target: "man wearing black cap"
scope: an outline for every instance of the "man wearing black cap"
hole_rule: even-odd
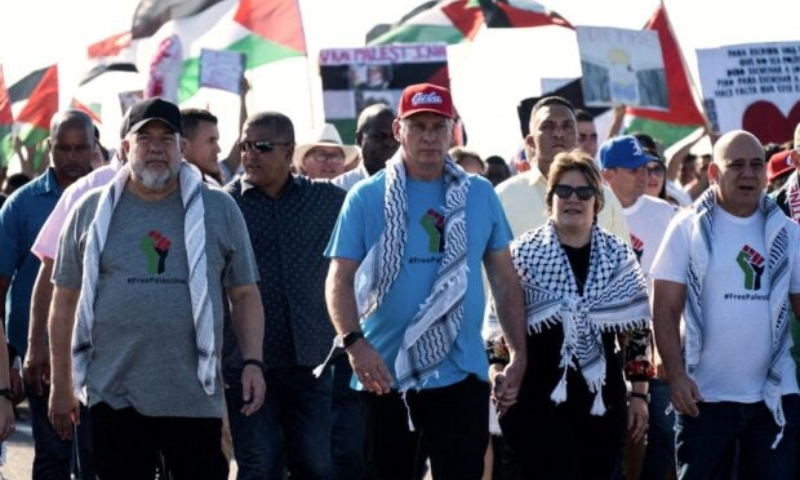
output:
[[[243,395],[250,401],[242,413],[251,414],[260,408],[264,393],[260,344],[263,333],[263,317],[252,253],[244,222],[234,202],[222,192],[207,188],[190,168],[180,161],[181,117],[176,105],[156,98],[137,103],[129,113],[122,145],[129,161],[107,186],[89,194],[73,212],[61,238],[53,275],[54,290],[49,324],[52,362],[51,421],[61,437],[70,438],[73,424],[79,421],[76,397],[88,405],[91,413],[95,468],[99,478],[152,478],[159,453],[177,478],[227,479],[227,463],[220,449],[223,386],[218,375],[221,342],[223,286],[231,303],[232,321],[246,364],[242,374]]]
[[[429,84],[417,84],[404,89],[393,131],[401,146],[383,170],[356,185],[349,193],[325,255],[332,259],[326,286],[327,305],[338,334],[335,344],[346,350],[354,372],[353,387],[362,392],[366,414],[367,464],[380,479],[413,478],[419,444],[430,456],[432,472],[435,479],[480,479],[483,473],[482,459],[488,443],[488,364],[480,336],[484,304],[480,266],[485,266],[512,355],[495,395],[512,404],[525,367],[524,324],[521,290],[509,255],[510,229],[490,183],[481,177],[468,175],[446,154],[452,142],[454,110],[448,89]]]

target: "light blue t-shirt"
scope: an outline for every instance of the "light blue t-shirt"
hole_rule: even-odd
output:
[[[362,328],[366,338],[381,355],[392,374],[395,389],[398,385],[394,364],[405,330],[432,289],[438,269],[444,256],[444,222],[445,188],[443,179],[427,182],[407,178],[408,204],[408,237],[399,274],[380,307],[362,323]],[[485,301],[481,273],[482,258],[486,252],[506,249],[512,238],[511,231],[502,208],[491,184],[481,177],[470,175],[470,185],[466,208],[468,240],[467,261],[469,269],[468,285],[464,303],[464,317],[455,343],[439,369],[438,376],[427,381],[423,388],[443,387],[462,381],[469,373],[487,381],[488,364],[481,336],[481,330]],[[339,257],[361,262],[366,256],[370,247],[379,240],[384,227],[385,173],[382,171],[350,190],[325,253],[329,258]],[[353,388],[362,389],[354,375]]]

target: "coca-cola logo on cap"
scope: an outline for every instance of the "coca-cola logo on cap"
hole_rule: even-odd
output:
[[[432,91],[427,93],[423,92],[418,92],[412,97],[411,102],[412,106],[416,107],[422,105],[432,105],[430,104],[438,105],[443,104],[443,99],[434,91]]]

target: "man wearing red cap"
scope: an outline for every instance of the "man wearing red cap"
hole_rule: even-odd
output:
[[[484,305],[480,265],[485,266],[500,319],[510,345],[511,361],[501,377],[494,395],[505,404],[514,402],[526,361],[524,340],[525,332],[521,291],[509,255],[510,227],[489,181],[466,174],[446,153],[453,139],[454,114],[449,90],[426,83],[405,88],[392,129],[401,146],[384,170],[355,186],[348,195],[325,255],[332,259],[325,293],[332,320],[339,335],[334,342],[346,350],[354,371],[353,388],[362,391],[367,421],[367,463],[379,479],[413,478],[419,443],[430,456],[433,477],[439,479],[480,479],[483,471],[482,459],[488,442],[488,364],[480,335]]]

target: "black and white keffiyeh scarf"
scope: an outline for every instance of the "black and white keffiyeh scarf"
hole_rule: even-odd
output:
[[[759,203],[759,209],[765,217],[765,243],[768,254],[766,269],[769,274],[769,301],[771,340],[771,351],[770,364],[764,387],[764,400],[781,430],[773,445],[774,449],[782,438],[786,421],[783,413],[780,388],[782,381],[783,362],[792,361],[788,354],[789,344],[789,288],[791,272],[790,241],[787,227],[791,222],[773,200],[762,193]],[[716,189],[710,188],[696,201],[690,247],[690,260],[686,282],[687,294],[684,313],[686,327],[685,344],[685,360],[687,371],[690,375],[697,369],[703,347],[702,287],[708,268],[714,236],[714,212],[717,205]]]
[[[405,331],[395,363],[395,369],[401,393],[413,388],[421,388],[426,380],[438,374],[438,368],[449,352],[459,332],[464,310],[463,306],[468,277],[466,207],[469,185],[468,176],[448,155],[445,160],[444,182],[446,190],[445,201],[445,252],[431,292],[423,303]],[[406,184],[406,172],[400,151],[385,165],[386,189],[383,208],[385,225],[379,240],[373,245],[356,273],[355,288],[361,323],[381,306],[386,295],[392,287],[399,274],[408,233],[408,202]]]
[[[800,224],[800,182],[798,178],[800,174],[796,172],[793,172],[787,181],[786,188],[786,199],[790,214],[791,219]]]
[[[594,225],[591,234],[590,264],[583,292],[580,294],[569,260],[558,238],[553,221],[521,235],[511,246],[512,258],[523,289],[528,327],[532,334],[540,332],[543,327],[560,323],[564,333],[561,355],[562,378],[550,396],[556,404],[567,401],[567,369],[578,366],[591,392],[596,395],[590,414],[601,416],[606,412],[602,397],[602,387],[605,383],[606,363],[602,337],[603,332],[618,332],[647,327],[651,317],[645,280],[634,253],[622,240]]]
[[[206,248],[206,237],[201,178],[184,162],[179,171],[180,192],[185,211],[184,222],[184,231],[189,270],[189,282],[198,358],[197,376],[208,396],[214,394],[217,363],[212,306],[208,291]],[[89,229],[83,260],[83,268],[81,289],[72,336],[73,388],[77,398],[86,404],[85,375],[93,354],[92,335],[96,289],[98,280],[101,255],[106,243],[112,215],[118,204],[130,175],[130,166],[120,169],[109,185],[103,187],[94,217]]]

